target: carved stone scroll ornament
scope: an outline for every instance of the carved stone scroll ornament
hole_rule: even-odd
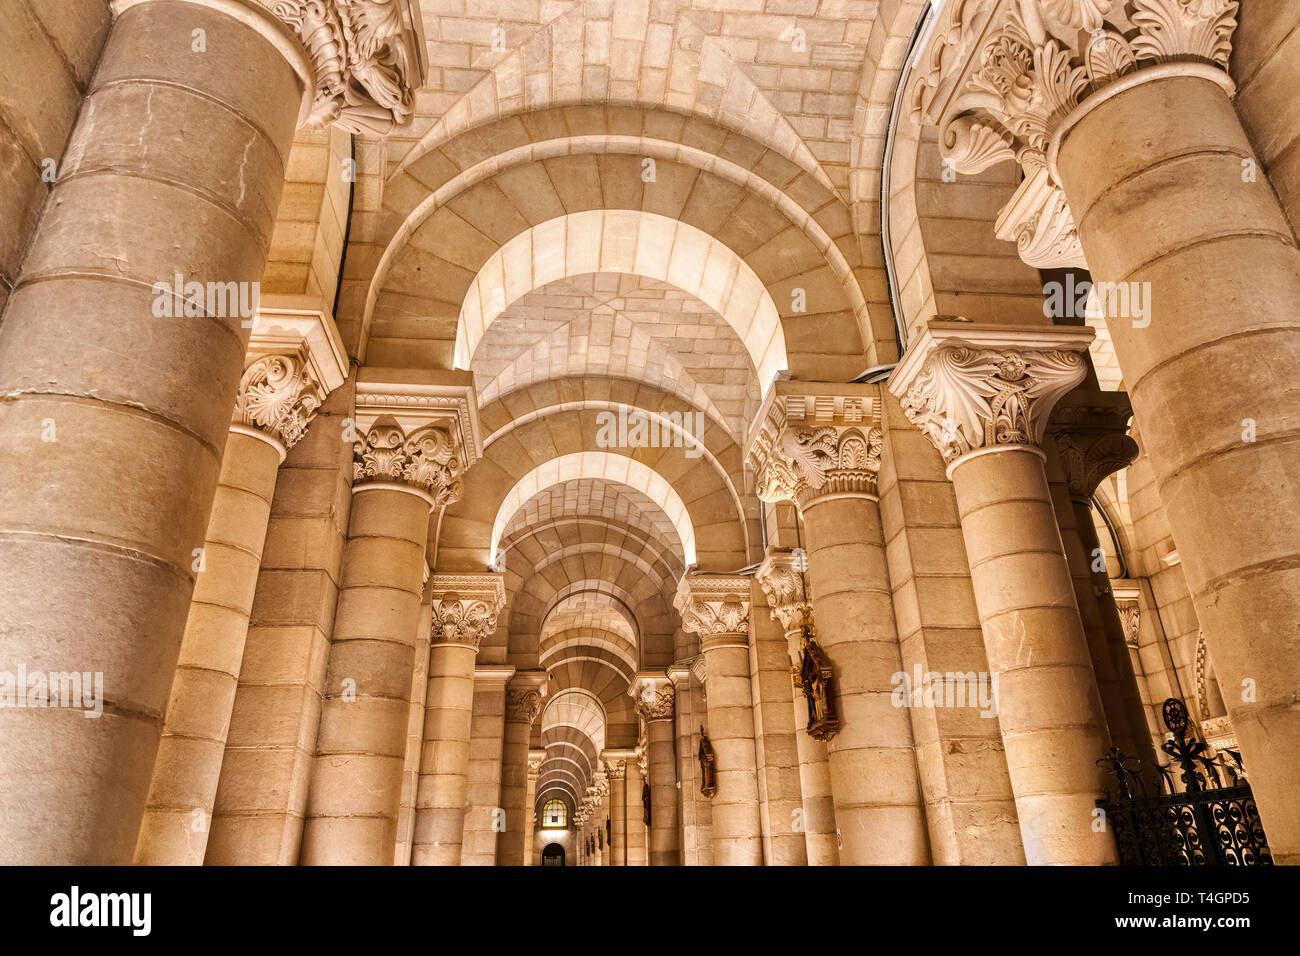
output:
[[[938,124],[941,157],[955,173],[974,174],[1013,157],[1021,164],[1026,180],[998,219],[998,237],[1015,241],[1026,263],[1042,268],[1086,265],[1063,191],[1050,170],[1050,146],[1066,118],[1081,102],[1123,77],[1154,65],[1174,62],[1207,65],[1224,71],[1223,86],[1233,89],[1226,75],[1238,7],[1236,0],[956,0],[950,4],[931,44],[928,69],[919,75],[913,93],[913,121]]]
[[[435,506],[442,507],[458,500],[462,491],[461,481],[462,457],[453,433],[440,426],[432,425],[416,429],[408,435],[394,418],[383,416],[358,437],[354,445],[354,482],[374,481],[407,484],[425,491],[433,498]]]
[[[262,431],[276,438],[288,450],[302,438],[325,397],[325,391],[313,377],[304,362],[299,357],[284,355],[264,355],[253,361],[244,372],[236,399],[234,423]]]
[[[821,493],[848,492],[875,494],[883,435],[878,427],[860,428],[827,425],[808,428],[788,427],[782,430],[771,444],[767,466],[759,475],[757,494],[764,502],[791,500],[802,506]]]
[[[415,21],[420,12],[407,0],[258,0],[294,30],[306,48],[315,70],[316,91],[307,126],[318,127],[334,123],[351,132],[382,135],[407,122],[414,111],[415,91],[423,84],[423,55]]]

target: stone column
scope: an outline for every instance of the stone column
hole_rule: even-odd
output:
[[[607,750],[601,755],[607,769],[610,786],[609,795],[609,818],[611,822],[611,865],[620,866],[631,865],[629,861],[629,835],[639,819],[633,819],[632,813],[638,809],[630,804],[628,781],[629,776],[636,776],[635,764],[636,756],[632,750]],[[630,765],[633,770],[632,774],[627,773]]]
[[[0,708],[0,863],[125,864],[132,860],[215,491],[253,313],[252,294],[264,266],[294,129],[310,73],[306,53],[273,16],[256,8],[240,19],[201,4],[148,2],[129,6],[116,17],[7,309],[0,337],[0,439],[0,582],[7,597],[0,611],[0,670],[99,674],[81,696],[98,698],[101,716],[87,720],[78,706]],[[192,31],[204,29],[211,54],[191,54]]]
[[[502,757],[500,804],[505,814],[505,830],[498,835],[496,863],[502,866],[525,866],[525,849],[532,838],[530,781],[534,787],[536,777],[529,772],[529,748],[533,724],[540,713],[549,675],[543,671],[518,672],[507,688],[504,743]]]
[[[667,667],[666,672],[672,684],[674,697],[676,794],[678,837],[682,866],[708,866],[713,864],[712,823],[712,804],[710,799],[701,793],[697,754],[701,732],[707,728],[707,712],[703,658],[697,654]]]
[[[1202,627],[1223,684],[1238,689],[1227,702],[1275,861],[1300,862],[1300,821],[1291,804],[1300,786],[1300,711],[1294,704],[1300,675],[1300,490],[1287,477],[1300,469],[1300,393],[1294,387],[1300,326],[1294,309],[1277,307],[1300,299],[1300,250],[1231,100],[1236,88],[1227,72],[1239,5],[1225,2],[1147,2],[1145,17],[1129,17],[1127,5],[1038,3],[1029,8],[1047,16],[1014,19],[1000,7],[980,29],[982,41],[935,62],[925,86],[936,92],[963,88],[972,75],[996,76],[1002,90],[1049,89],[1055,108],[1044,114],[1038,97],[992,96],[980,104],[960,97],[927,96],[923,107],[950,148],[960,174],[1016,157],[1046,198],[1025,212],[1019,246],[1069,250],[1072,263],[1091,270]],[[1051,63],[1051,79],[1038,78],[1036,63]],[[1070,18],[1063,28],[1048,30],[1061,15]]]
[[[1129,755],[1140,758],[1147,767],[1155,766],[1157,756],[1147,721],[1146,710],[1130,654],[1126,631],[1117,608],[1094,519],[1093,497],[1097,488],[1107,476],[1132,464],[1140,453],[1137,444],[1127,433],[1127,423],[1132,414],[1124,393],[1084,392],[1080,388],[1058,406],[1049,426],[1065,476],[1080,541],[1089,572],[1087,592],[1075,587],[1092,652],[1093,666],[1112,745]],[[1086,601],[1095,603],[1095,613],[1082,613]]]
[[[460,866],[493,866],[496,862],[498,837],[504,822],[500,803],[502,763],[506,722],[507,684],[516,669],[511,665],[478,665],[474,671],[475,684],[472,708],[466,798],[466,808]]]
[[[628,692],[636,699],[637,712],[645,724],[647,764],[646,772],[651,792],[651,821],[648,834],[648,863],[652,866],[677,866],[681,862],[676,820],[677,797],[675,770],[673,711],[674,697],[672,686],[666,675],[642,672],[637,674]]]
[[[626,777],[626,802],[628,810],[628,821],[627,838],[629,866],[648,866],[648,829],[645,823],[647,804],[647,759],[645,749],[639,745],[632,752]]]
[[[839,861],[835,813],[826,743],[807,734],[808,710],[805,697],[790,680],[795,740],[799,763],[802,818],[800,822],[804,832],[808,866],[836,866]],[[792,677],[802,655],[802,631],[800,623],[806,610],[811,621],[811,605],[805,592],[803,577],[803,561],[792,553],[770,553],[758,570],[756,577],[766,596],[772,618],[780,624],[785,633]]]
[[[876,489],[881,443],[879,389],[874,386],[778,382],[768,393],[749,440],[748,462],[758,477],[758,496],[766,501],[794,500],[806,530],[809,587],[818,610],[818,640],[834,667],[838,730],[828,734],[827,748],[842,864],[922,865],[929,862],[928,842],[908,711],[893,705],[893,692],[901,665]]]
[[[681,579],[674,604],[681,616],[683,629],[699,636],[704,665],[709,738],[716,757],[716,793],[711,797],[713,861],[714,865],[762,865],[762,845],[748,640],[751,583],[748,577],[688,575]]]
[[[475,460],[480,449],[469,417],[476,404],[471,388],[443,383],[440,376],[407,371],[365,369],[357,382],[353,499],[308,798],[301,855],[302,864],[390,865],[395,851],[417,624],[420,613],[430,512],[458,499],[461,489],[460,474]]]
[[[953,482],[987,652],[1013,793],[1028,864],[1080,865],[1114,863],[1113,838],[1091,827],[1095,802],[1104,792],[1097,762],[1110,745],[1096,683],[1039,447],[1054,404],[1085,377],[1083,354],[1094,333],[1089,328],[988,326],[933,320],[911,344],[889,383],[907,415],[948,460],[947,474]]]
[[[173,684],[147,804],[136,848],[135,863],[149,865],[200,865],[204,859],[213,808],[279,466],[288,451],[301,439],[325,396],[344,381],[348,370],[346,354],[328,315],[286,315],[259,310],[223,458],[219,482]]]
[[[527,767],[526,820],[523,866],[532,866],[534,862],[534,854],[536,835],[536,789],[541,763],[545,758],[545,750],[529,750]]]
[[[473,575],[435,574],[432,583],[433,628],[420,785],[418,789],[412,865],[459,865],[461,861],[468,788],[469,753],[474,686],[474,663],[481,640],[496,630],[497,616],[504,606],[505,593],[502,575],[492,573]]]

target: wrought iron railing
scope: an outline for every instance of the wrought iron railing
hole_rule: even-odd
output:
[[[1238,752],[1227,750],[1211,755],[1205,743],[1189,732],[1188,710],[1182,701],[1172,697],[1163,704],[1162,717],[1170,733],[1162,748],[1173,763],[1157,765],[1154,793],[1149,790],[1141,762],[1114,748],[1097,764],[1106,766],[1116,778],[1119,792],[1098,803],[1115,838],[1121,865],[1139,866],[1252,866],[1273,864],[1261,821]],[[1175,788],[1175,771],[1184,789]]]

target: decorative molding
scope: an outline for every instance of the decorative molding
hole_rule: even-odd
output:
[[[963,322],[932,320],[912,344],[889,380],[889,391],[900,399],[903,411],[950,463],[973,451],[1004,446],[1040,447],[1051,414],[1056,402],[1083,380],[1088,368],[1083,354],[1095,333],[1088,327],[1052,327],[979,326]]]
[[[420,13],[416,0],[259,0],[260,4],[291,28],[306,48],[315,70],[315,91],[306,125],[315,129],[333,123],[352,133],[383,135],[408,122],[414,112],[415,94],[425,81],[426,63]]]
[[[542,705],[542,698],[540,693],[534,690],[516,691],[507,689],[505,709],[505,719],[509,721],[526,723],[531,725],[540,713]]]
[[[435,574],[431,577],[432,611],[431,644],[454,644],[478,648],[483,638],[496,630],[498,615],[505,603],[504,576],[497,574],[461,575]]]
[[[932,122],[938,126],[940,151],[946,165],[957,173],[974,174],[1014,157],[1025,172],[1024,182],[998,218],[998,237],[1015,241],[1025,262],[1040,268],[1084,265],[1074,222],[1052,164],[1055,147],[1083,105],[1104,99],[1111,84],[1152,67],[1170,63],[1187,71],[1222,70],[1221,83],[1231,93],[1233,85],[1227,73],[1238,6],[1237,0],[954,0],[930,47],[928,69],[920,74],[914,88],[912,118],[919,125]]]
[[[234,424],[263,432],[275,438],[288,451],[302,438],[326,395],[325,391],[314,379],[304,363],[294,355],[263,355],[255,358],[246,368],[240,381],[233,419]]]
[[[751,593],[750,578],[741,576],[686,575],[681,579],[674,601],[674,606],[681,616],[683,629],[688,633],[698,634],[702,640],[709,636],[727,634],[748,634]]]
[[[772,619],[779,622],[787,635],[799,629],[799,622],[805,607],[811,612],[812,606],[807,594],[802,573],[804,562],[799,555],[789,552],[773,552],[766,557],[757,570],[755,576],[766,598]]]
[[[777,381],[770,390],[750,430],[746,460],[756,477],[756,495],[767,502],[791,500],[801,508],[825,494],[875,495],[882,443],[878,386],[853,384],[836,385]]]

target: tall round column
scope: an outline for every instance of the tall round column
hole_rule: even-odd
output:
[[[388,865],[392,863],[401,786],[416,628],[419,619],[430,496],[416,488],[363,482],[355,486],[341,580],[302,841],[301,862],[306,865]]]
[[[254,287],[261,277],[310,62],[279,21],[255,7],[240,19],[196,3],[148,2],[128,6],[116,17],[0,328],[0,440],[0,585],[7,597],[0,611],[0,671],[92,674],[81,699],[97,698],[101,716],[87,720],[79,706],[0,708],[0,863],[123,864],[132,860],[194,583],[196,551],[204,542],[233,402],[243,365]],[[202,29],[211,53],[192,53],[193,34]]]
[[[202,865],[207,844],[211,817],[277,475],[286,447],[273,436],[241,425],[230,432],[223,457],[220,480],[203,549],[204,569],[197,578],[133,862],[145,865]]]
[[[682,578],[675,602],[686,632],[698,634],[705,673],[708,736],[715,755],[715,792],[711,798],[713,861],[715,865],[762,865],[762,843],[753,712],[752,683],[749,667],[748,624],[751,582],[747,577],[689,575]],[[682,755],[689,760],[696,755]]]
[[[435,574],[430,583],[433,595],[433,627],[420,780],[417,790],[412,865],[460,865],[467,805],[470,742],[474,689],[474,664],[481,640],[496,629],[497,616],[505,601],[504,585],[500,574],[454,575]]]
[[[1094,278],[1146,293],[1147,315],[1108,314],[1107,323],[1216,670],[1275,861],[1300,864],[1300,816],[1293,809],[1300,782],[1300,711],[1295,702],[1300,680],[1300,473],[1300,317],[1300,256],[1294,235],[1229,98],[1230,79],[1210,65],[1170,64],[1126,76],[1088,102],[1061,135],[1057,168]]]
[[[1055,402],[1082,381],[1087,370],[1083,354],[1094,333],[1089,328],[986,326],[934,320],[914,339],[889,384],[905,412],[948,460],[992,681],[992,698],[998,715],[1027,863],[1081,865],[1114,863],[1115,849],[1111,834],[1093,828],[1096,801],[1104,793],[1098,762],[1110,747],[1107,728],[1046,475],[1040,443]]]
[[[665,674],[638,674],[630,690],[637,699],[637,710],[645,724],[647,767],[651,801],[651,821],[648,830],[648,864],[652,866],[678,866],[681,862],[676,815],[677,796],[674,746],[673,687]]]
[[[633,822],[629,806],[627,787],[628,768],[630,761],[634,767],[635,756],[629,751],[606,751],[602,755],[606,762],[609,784],[610,855],[610,865],[629,866],[628,837]]]
[[[808,734],[809,717],[806,697],[790,680],[802,802],[802,819],[808,866],[834,866],[840,863],[834,802],[826,744]],[[793,674],[802,657],[802,631],[800,623],[806,611],[811,619],[811,607],[804,589],[802,564],[793,554],[770,553],[755,575],[767,596],[772,618],[780,623],[784,630]]]
[[[758,495],[765,501],[793,500],[799,508],[806,534],[808,585],[817,608],[818,641],[832,665],[838,728],[824,731],[842,864],[922,865],[929,862],[928,838],[908,710],[894,706],[893,691],[902,666],[876,489],[882,443],[879,388],[866,385],[807,386],[799,383],[780,383],[769,393],[750,444],[749,461],[758,475]]]
[[[501,807],[505,814],[505,829],[497,837],[496,864],[503,866],[525,866],[525,848],[532,836],[529,811],[529,749],[532,726],[540,712],[542,699],[548,677],[545,672],[517,674],[507,686],[500,792]]]
[[[627,832],[628,866],[648,866],[648,831],[645,824],[646,804],[646,778],[643,774],[642,765],[645,761],[645,754],[639,748],[632,751],[628,759],[628,767],[625,783],[627,814]]]

